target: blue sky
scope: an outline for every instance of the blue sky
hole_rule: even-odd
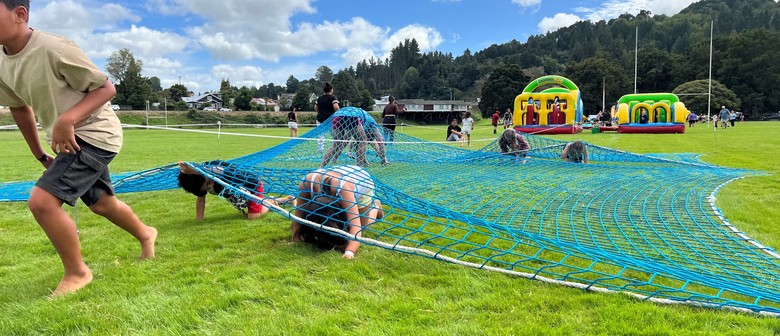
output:
[[[221,78],[228,78],[234,86],[269,84],[283,85],[291,74],[302,80],[313,77],[318,66],[327,65],[335,72],[370,57],[384,58],[392,48],[407,38],[416,38],[423,52],[436,50],[461,55],[466,48],[473,52],[514,39],[525,42],[529,36],[540,34],[584,20],[611,19],[623,13],[635,13],[644,8],[655,14],[673,15],[697,0],[396,0],[392,1],[352,0],[128,0],[115,1],[79,0],[33,0],[31,6],[31,27],[66,36],[76,41],[101,69],[110,54],[126,47],[144,63],[143,75],[160,77],[164,89],[180,81],[195,93],[218,89]]]

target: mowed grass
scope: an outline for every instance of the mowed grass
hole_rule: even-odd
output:
[[[54,249],[23,203],[0,203],[0,334],[49,334],[146,335],[172,334],[319,335],[595,335],[662,335],[699,334],[770,335],[780,333],[780,319],[720,310],[653,304],[618,295],[597,294],[407,255],[364,245],[354,260],[345,260],[336,252],[318,252],[304,245],[289,243],[289,222],[275,213],[251,223],[223,201],[210,197],[205,222],[194,221],[194,197],[179,190],[119,195],[145,222],[158,228],[157,259],[140,263],[138,242],[82,205],[67,209],[78,221],[84,257],[96,277],[93,283],[77,293],[54,300],[45,299],[62,276],[62,268]],[[716,132],[699,124],[684,135],[583,134],[555,136],[561,140],[582,139],[595,144],[643,153],[701,153],[708,163],[765,171],[767,175],[742,179],[725,186],[718,194],[717,204],[733,224],[770,247],[780,246],[780,228],[776,226],[780,213],[779,122],[753,122]],[[285,140],[206,134],[151,130],[126,130],[124,149],[111,165],[113,172],[136,171],[176,162],[232,158],[268,148]],[[0,181],[33,180],[43,172],[18,132],[0,132]],[[430,127],[403,127],[398,130],[430,141],[441,141],[447,126]],[[487,143],[476,140],[493,138],[492,129],[483,119],[474,132],[472,149]],[[227,131],[282,136],[289,134],[286,128],[231,130]]]

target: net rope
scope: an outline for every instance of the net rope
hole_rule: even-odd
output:
[[[590,164],[566,162],[560,156],[567,142],[521,133],[528,147],[507,152],[497,139],[476,150],[426,141],[395,131],[390,142],[390,130],[380,126],[363,110],[344,107],[322,124],[301,136],[260,152],[226,161],[187,164],[194,170],[224,187],[220,195],[228,194],[261,203],[283,216],[338,237],[405,253],[598,292],[618,292],[649,301],[729,309],[775,316],[780,315],[780,255],[735,228],[715,205],[717,191],[732,181],[762,173],[707,164],[690,154],[662,155],[642,155],[585,143]],[[347,172],[328,185],[355,191],[354,200],[326,219],[343,223],[335,228],[305,218],[309,214],[289,202],[279,204],[270,201],[272,196],[299,195],[301,184],[326,161],[326,172],[349,165],[371,174],[367,179]],[[173,164],[139,172],[113,175],[117,193],[175,189],[179,167]],[[366,212],[354,210],[352,204],[375,209],[377,205],[359,201],[363,198],[379,200],[385,216],[360,228],[360,235],[349,233],[348,217],[367,217]],[[33,182],[1,183],[0,200],[25,201]],[[315,178],[303,187],[325,194],[324,182]],[[254,192],[252,183],[263,183],[266,199]],[[340,194],[329,189],[331,196]]]

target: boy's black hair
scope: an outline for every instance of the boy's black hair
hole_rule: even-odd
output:
[[[343,211],[337,204],[338,200],[330,196],[317,195],[313,200],[309,200],[299,207],[303,210],[303,218],[312,222],[341,230],[346,230],[346,226],[343,218]],[[300,228],[300,236],[302,240],[320,249],[327,250],[336,249],[342,251],[345,249],[347,242],[346,238],[332,234],[326,231],[315,228],[299,222]]]
[[[331,84],[327,82],[326,82],[324,86],[324,93],[327,93],[332,92],[333,88]]]
[[[5,5],[8,10],[12,10],[17,7],[19,6],[23,6],[24,7],[29,11],[30,6],[29,5],[29,0],[0,0]]]
[[[178,185],[186,191],[195,195],[195,196],[202,197],[206,195],[207,191],[202,189],[203,186],[206,180],[204,176],[197,174],[186,174],[182,172],[179,172],[178,177]]]

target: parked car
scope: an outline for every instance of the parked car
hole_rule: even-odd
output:
[[[223,107],[218,110],[220,111],[224,111],[222,112],[227,111],[233,111],[229,108],[227,108]]]
[[[207,107],[203,108],[203,111],[217,111],[216,108],[212,107]]]
[[[119,105],[114,104],[112,105],[111,106],[112,110],[117,111],[121,109]]]
[[[776,120],[780,121],[780,113],[772,113],[768,114],[762,115],[761,120],[766,121],[772,120]]]

